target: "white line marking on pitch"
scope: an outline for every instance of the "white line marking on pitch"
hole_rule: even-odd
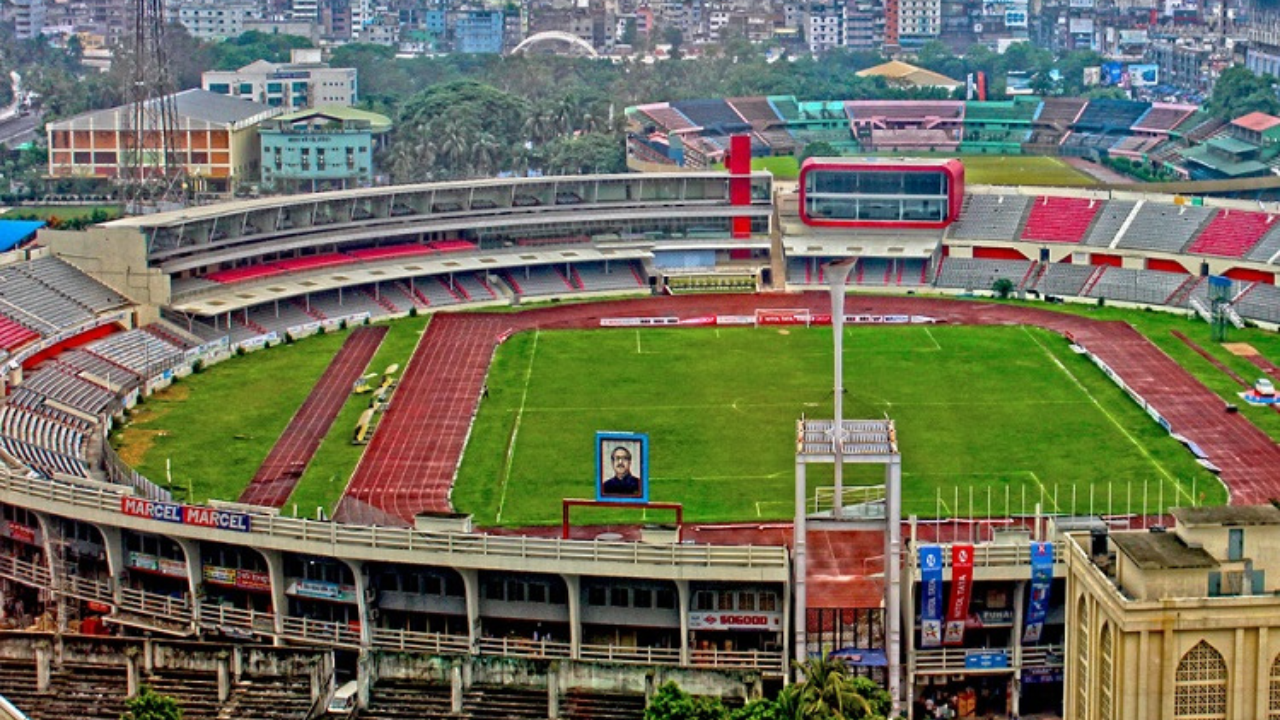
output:
[[[933,343],[937,351],[941,351],[943,349],[936,339],[932,334],[930,329],[927,326],[923,328],[926,334]]]
[[[1178,494],[1184,496],[1189,500],[1194,501],[1190,494],[1177,482],[1176,478],[1163,467],[1148,451],[1145,446],[1138,442],[1114,416],[1096,400],[1088,390],[1050,350],[1023,325],[1023,330],[1042,350],[1052,361],[1085,395],[1140,452],[1170,483]]]
[[[1049,494],[1046,487],[1038,476],[1034,471],[1026,471],[1035,482],[1040,489],[1042,498],[1047,502],[1053,503],[1054,508],[1054,512],[1061,512],[1060,507],[1052,495]]]
[[[517,413],[511,437],[508,444],[502,481],[499,505],[495,519],[495,523],[501,522],[511,472],[516,441],[524,412],[540,333],[536,327],[529,360],[526,370],[520,404]]]

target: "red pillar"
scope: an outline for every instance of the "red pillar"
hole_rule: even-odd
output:
[[[749,135],[739,134],[731,137],[730,147],[726,160],[726,166],[730,173],[730,204],[734,206],[751,205],[751,140]],[[739,239],[750,238],[751,219],[747,217],[737,217],[732,220],[732,237]]]

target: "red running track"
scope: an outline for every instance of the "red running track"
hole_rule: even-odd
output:
[[[239,499],[241,503],[274,507],[280,507],[285,503],[345,402],[353,385],[369,364],[388,330],[386,326],[356,328],[349,336],[307,398],[297,411]]]
[[[374,438],[352,480],[335,517],[351,523],[408,525],[419,512],[451,512],[450,492],[494,348],[508,333],[535,328],[597,328],[604,317],[672,316],[687,318],[717,314],[751,315],[757,308],[792,309],[807,308],[816,313],[830,311],[826,293],[813,292],[797,295],[731,295],[660,297],[544,308],[513,314],[439,314],[433,319]],[[1220,469],[1234,504],[1260,504],[1280,495],[1280,447],[1242,415],[1225,413],[1225,402],[1128,325],[1025,307],[937,298],[849,296],[845,312],[857,314],[919,314],[958,324],[1034,325],[1065,335],[1101,357],[1127,384],[1153,404],[1177,432],[1197,443]]]

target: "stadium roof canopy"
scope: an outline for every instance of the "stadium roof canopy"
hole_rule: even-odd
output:
[[[172,96],[181,129],[202,129],[225,128],[236,130],[255,125],[262,120],[280,114],[283,109],[199,89],[188,89]],[[116,107],[86,113],[47,125],[52,131],[78,130],[116,130],[128,128],[132,120],[132,108],[128,104]],[[147,125],[153,124],[156,113],[147,113]]]
[[[894,60],[880,65],[862,70],[855,74],[860,77],[882,77],[891,85],[903,87],[941,87],[953,90],[963,85],[963,83],[938,73],[903,62]]]
[[[42,221],[10,220],[0,220],[0,252],[11,250],[31,238],[39,228],[44,227],[46,223]]]

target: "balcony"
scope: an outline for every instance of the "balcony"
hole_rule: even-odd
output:
[[[470,642],[468,636],[421,632],[383,628],[371,628],[371,638],[373,646],[380,649],[393,650],[404,652],[421,652],[435,655],[450,654],[468,654],[470,650]]]
[[[361,644],[360,633],[357,624],[332,622],[287,616],[283,618],[281,637],[319,644],[359,648]]]
[[[570,644],[565,642],[506,637],[502,638],[482,637],[477,644],[479,653],[483,655],[499,655],[507,657],[542,658],[569,658],[571,654]]]

